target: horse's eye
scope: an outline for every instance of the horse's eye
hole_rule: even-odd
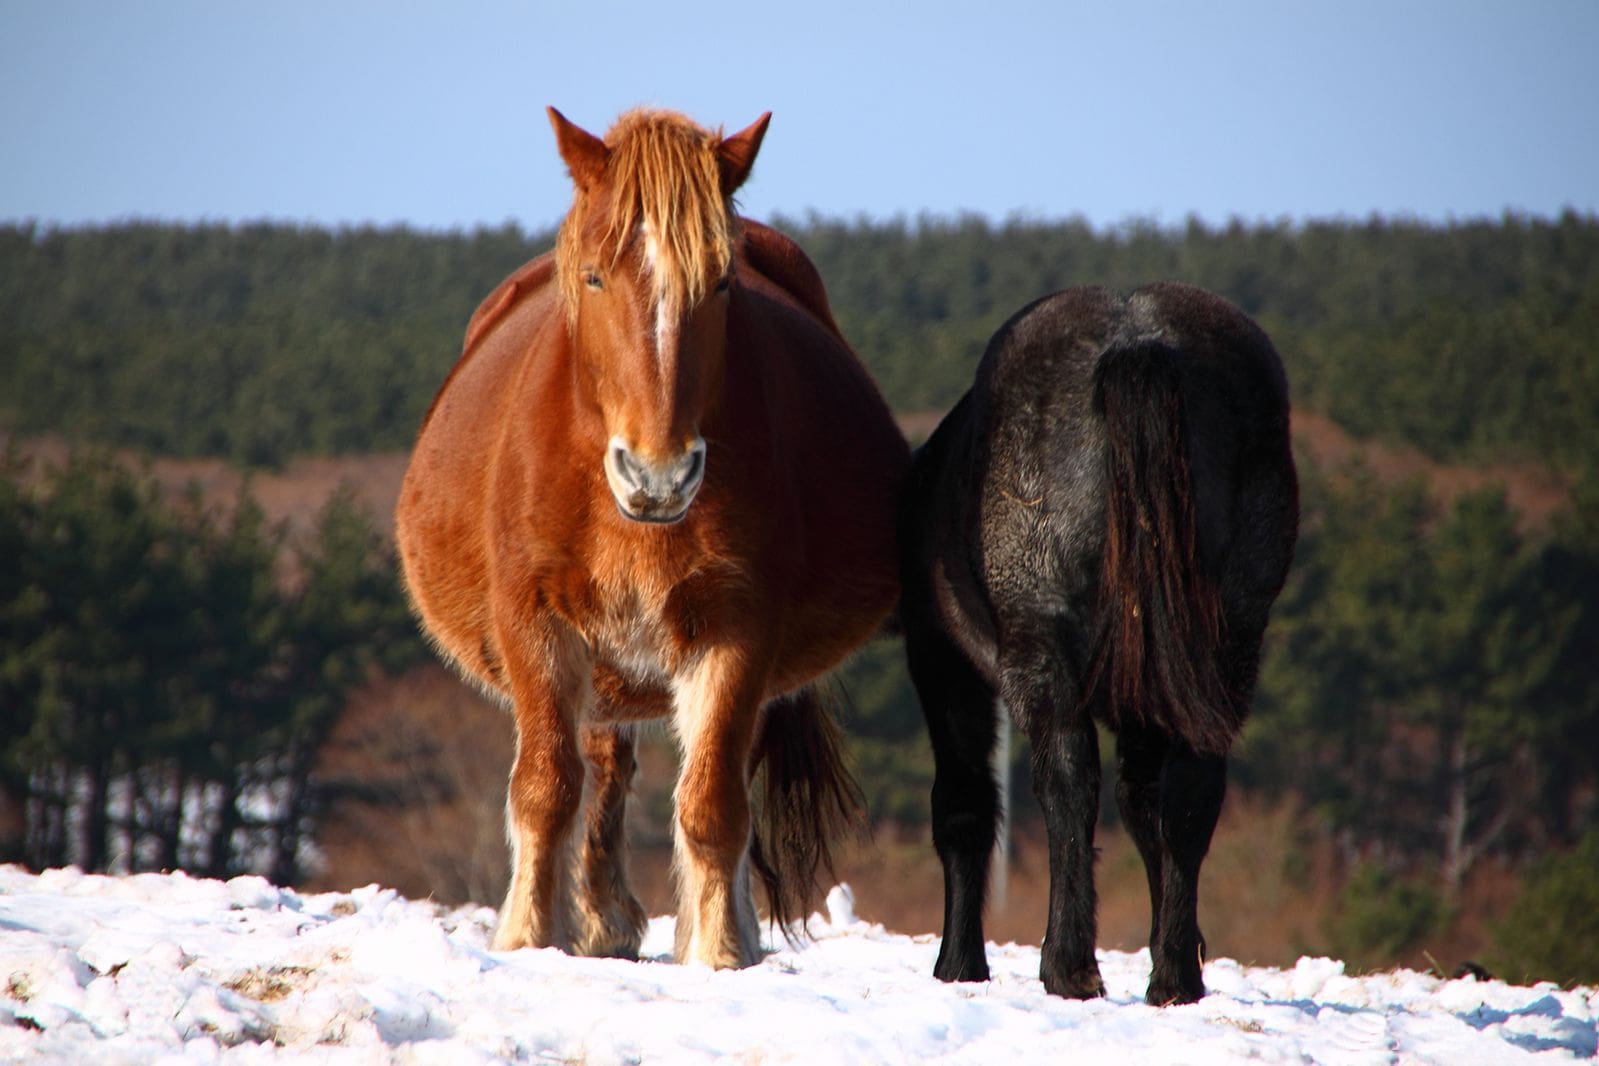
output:
[[[728,291],[730,287],[731,275],[724,275],[717,283],[714,291],[718,293],[723,293]]]
[[[604,282],[600,275],[594,270],[585,270],[582,275],[582,279],[585,285],[590,289],[596,291],[602,291],[604,288]]]

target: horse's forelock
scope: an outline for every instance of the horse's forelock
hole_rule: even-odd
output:
[[[602,189],[579,190],[558,238],[557,256],[569,313],[575,311],[580,282],[577,250],[590,227],[599,227],[601,253],[613,267],[635,239],[647,232],[652,242],[651,279],[657,304],[679,309],[693,306],[705,297],[709,286],[728,269],[733,253],[734,224],[730,201],[722,192],[718,148],[722,137],[672,112],[637,110],[623,115],[605,136],[610,153]]]

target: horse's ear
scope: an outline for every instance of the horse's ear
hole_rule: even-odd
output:
[[[566,164],[575,185],[585,189],[593,185],[603,174],[609,155],[609,150],[602,140],[572,123],[554,107],[548,107],[547,112],[556,136],[559,153]]]
[[[720,164],[722,193],[730,197],[748,178],[771,117],[771,112],[766,112],[749,127],[723,140],[718,149]]]

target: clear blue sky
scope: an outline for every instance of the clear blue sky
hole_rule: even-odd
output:
[[[598,134],[629,105],[671,106],[731,133],[771,109],[774,123],[741,204],[747,213],[879,218],[974,211],[992,218],[1082,216],[1101,226],[1141,216],[1176,225],[1192,213],[1211,222],[1382,214],[1438,219],[1599,209],[1599,3],[1594,0],[1424,0],[1091,2],[805,0],[780,4],[566,0],[561,3],[284,0],[247,4],[211,0],[0,0],[0,219],[69,224],[125,219],[406,223],[434,229],[517,222],[543,228],[564,214],[570,192],[542,110],[549,103]]]

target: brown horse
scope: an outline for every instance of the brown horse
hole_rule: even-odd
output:
[[[756,960],[759,942],[750,868],[760,872],[777,921],[799,917],[827,856],[827,835],[852,814],[856,791],[842,765],[832,720],[808,686],[874,633],[898,597],[893,507],[909,451],[875,387],[839,333],[815,268],[786,236],[734,215],[730,198],[749,174],[770,115],[725,140],[670,112],[629,112],[600,140],[549,110],[557,141],[577,191],[553,252],[516,272],[473,315],[463,354],[426,416],[403,488],[396,521],[405,577],[423,623],[446,657],[514,708],[517,742],[506,809],[513,871],[493,947],[554,946],[584,954],[637,957],[645,917],[627,882],[621,812],[632,773],[635,722],[669,718],[684,755],[676,793],[677,958],[733,968]],[[764,802],[752,808],[752,782],[763,763]],[[586,763],[591,786],[579,833]]]

